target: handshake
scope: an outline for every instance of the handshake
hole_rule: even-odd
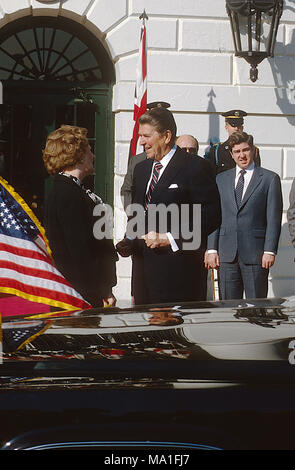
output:
[[[170,247],[170,242],[169,238],[166,233],[159,233],[151,231],[146,234],[141,236],[141,238],[147,247],[151,249]],[[123,257],[127,257],[133,254],[133,240],[125,238],[117,244],[116,247],[117,252]]]
[[[123,257],[129,257],[132,253],[132,242],[130,239],[126,238],[124,238],[124,239],[117,243],[116,245],[116,249],[120,256],[121,255]]]

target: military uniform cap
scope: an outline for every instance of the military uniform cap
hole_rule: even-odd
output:
[[[225,117],[225,121],[227,122],[234,127],[239,127],[243,125],[244,121],[244,116],[247,116],[247,113],[245,111],[239,110],[231,110],[221,114],[223,115],[221,116]]]
[[[156,102],[148,103],[147,105],[147,109],[152,109],[158,107],[169,108],[170,106],[170,104],[166,102],[160,101],[154,101]]]

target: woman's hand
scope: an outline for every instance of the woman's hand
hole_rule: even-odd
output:
[[[114,307],[116,304],[116,299],[114,295],[112,293],[108,298],[104,298],[103,301],[103,307],[105,308],[110,307]]]

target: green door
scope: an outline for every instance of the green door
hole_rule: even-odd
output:
[[[71,87],[60,89],[56,86],[50,88],[47,83],[36,88],[31,84],[26,87],[13,87],[6,91],[5,102],[10,104],[0,106],[0,168],[1,174],[25,200],[42,223],[44,202],[52,180],[45,171],[42,158],[42,153],[48,134],[62,124],[76,125],[87,128],[89,141],[96,158],[95,163],[95,175],[87,180],[86,184],[107,202],[112,205],[113,196],[112,189],[113,172],[112,137],[111,121],[109,113],[110,101],[108,89],[97,89],[83,90]]]

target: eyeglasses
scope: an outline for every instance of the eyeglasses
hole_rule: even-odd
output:
[[[191,154],[197,154],[197,148],[193,147],[182,147],[182,149]]]

